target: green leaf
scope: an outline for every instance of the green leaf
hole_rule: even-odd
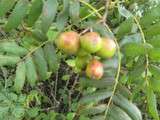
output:
[[[27,35],[23,36],[23,37],[21,41],[21,45],[25,48],[29,49],[30,50],[34,49],[36,46],[40,45],[40,42],[35,39],[30,35]]]
[[[118,10],[121,15],[127,18],[128,18],[132,17],[132,13],[125,8],[124,6],[118,5]]]
[[[63,11],[58,14],[56,22],[57,28],[59,31],[62,31],[67,23],[67,22],[69,15],[69,0],[63,0]]]
[[[140,19],[140,22],[141,26],[146,28],[153,23],[156,19],[160,18],[160,14],[159,13],[160,9],[160,5],[159,5],[155,7],[146,12],[145,12],[144,16]]]
[[[159,120],[159,116],[158,112],[157,107],[156,95],[154,93],[151,88],[148,87],[147,90],[147,102],[150,114],[151,114],[154,119],[155,120]]]
[[[143,79],[141,78],[143,73],[144,73],[145,69],[145,64],[144,63],[140,63],[140,59],[138,62],[139,63],[136,63],[131,71],[130,71],[128,75],[129,75],[128,78],[129,76],[128,80],[129,78],[130,82],[136,82],[141,83]]]
[[[69,11],[70,15],[71,18],[73,23],[76,24],[77,24],[79,20],[80,8],[80,2],[77,0],[71,0],[70,3]]]
[[[48,116],[44,113],[40,113],[40,115],[39,116],[34,119],[36,120],[46,120],[44,119]]]
[[[26,71],[25,63],[24,62],[20,62],[17,66],[16,72],[16,76],[14,82],[14,88],[16,92],[20,92],[22,90],[25,83]]]
[[[111,116],[113,116],[111,117],[115,120],[132,120],[125,111],[123,111],[120,107],[113,105],[112,105],[108,114]]]
[[[57,56],[56,51],[53,45],[52,44],[54,43],[49,43],[44,46],[44,51],[45,57],[47,61],[49,68],[50,71],[55,72],[58,70],[59,65],[59,61]]]
[[[37,50],[36,51],[33,55],[34,60],[38,73],[40,81],[41,80],[46,80],[48,78],[47,71],[48,70],[47,63],[45,59],[43,50],[44,49],[40,48]]]
[[[30,8],[27,20],[26,20],[28,25],[31,26],[33,26],[36,21],[39,17],[42,11],[43,4],[42,0],[33,0],[31,4],[32,4],[31,8]]]
[[[81,115],[79,119],[80,120],[90,120],[88,117]],[[96,118],[96,120],[97,120],[97,119]]]
[[[156,48],[160,48],[160,35],[156,35],[158,36],[154,36],[153,38],[147,40],[147,42]]]
[[[67,120],[73,120],[73,119],[75,115],[75,113],[71,113],[71,112],[67,114]]]
[[[0,106],[0,119],[4,119],[4,114],[5,116],[8,112],[10,108],[11,107],[4,105],[6,106]]]
[[[137,107],[133,104],[127,100],[127,99],[120,95],[117,95],[113,97],[113,102],[122,109],[134,120],[142,120],[142,116],[141,113]]]
[[[102,113],[106,110],[106,105],[105,104],[101,104],[97,106],[90,106],[86,108],[81,110],[80,114],[87,115],[94,115]]]
[[[20,57],[14,56],[0,55],[0,66],[12,66],[17,64],[17,63],[20,59]]]
[[[105,120],[105,116],[103,115],[98,115],[96,116],[95,116],[88,120]],[[111,120],[113,119],[108,119]]]
[[[114,81],[109,79],[110,80],[103,79],[99,81],[97,81],[86,78],[82,77],[84,78],[80,78],[80,85],[83,87],[91,87],[102,88],[106,88],[111,86],[114,85]]]
[[[75,67],[76,66],[76,62],[75,59],[69,59],[64,62],[68,63],[66,64],[71,67]]]
[[[133,34],[124,36],[124,38],[122,38],[119,44],[121,45],[119,46],[122,46],[128,43],[140,43],[140,45],[142,41],[141,34],[137,33],[135,34]]]
[[[150,64],[149,69],[154,78],[159,79],[160,79],[160,67],[155,65],[151,65]]]
[[[45,34],[47,32],[55,17],[57,11],[58,5],[58,4],[57,0],[47,0],[44,4],[44,6],[42,14],[42,24],[41,22],[42,26],[42,30]]]
[[[33,118],[37,116],[38,116],[39,112],[39,108],[35,107],[32,107],[34,108],[29,108],[31,109],[27,110],[27,115],[28,113],[29,117]]]
[[[43,32],[39,29],[35,29],[31,31],[33,32],[31,33],[33,37],[34,38],[40,42],[46,41],[48,39],[46,35],[43,33],[45,32]]]
[[[25,113],[25,110],[23,106],[15,106],[12,112],[12,115],[16,116],[14,117],[18,119],[19,119],[23,117]]]
[[[156,92],[160,92],[160,86],[159,88],[160,84],[160,79],[158,78],[159,79],[154,78],[153,77],[150,81],[151,86],[154,91]]]
[[[9,17],[8,21],[5,27],[6,31],[10,31],[10,30],[15,28],[18,27],[18,26],[21,22],[25,16],[28,9],[28,0],[22,0],[18,1],[18,2],[15,7],[12,13]]]
[[[121,38],[130,33],[132,29],[134,21],[133,18],[130,18],[121,23],[118,29],[117,33],[117,37],[120,38]]]
[[[153,47],[148,44],[134,43],[128,43],[124,45],[124,51],[125,55],[131,57],[135,57],[141,55],[143,55],[148,52],[146,51],[151,48],[151,47]]]
[[[0,17],[4,16],[6,13],[7,12],[11,9],[16,1],[17,0],[1,0],[0,3]]]
[[[160,59],[160,49],[159,48],[155,48],[149,51],[149,58],[154,61],[158,61],[159,63]]]
[[[55,120],[56,120],[56,116],[59,114],[53,111],[50,111],[48,115],[48,119]]]
[[[101,91],[97,91],[91,94],[89,94],[81,98],[80,103],[80,104],[84,104],[92,102],[97,102],[101,100],[103,100],[111,96],[112,94],[112,92],[105,90],[99,90]]]
[[[1,42],[0,45],[0,51],[3,52],[11,53],[12,54],[21,56],[27,54],[28,51],[24,48],[16,44],[16,42]]]
[[[48,40],[51,41],[55,41],[55,40],[59,33],[58,32],[58,31],[50,29],[49,29],[47,33]]]
[[[152,37],[160,34],[160,22],[158,23],[153,25],[149,27],[145,30],[144,31],[145,37],[149,39],[149,38],[153,38]]]
[[[99,23],[95,24],[93,21],[92,25],[93,31],[100,33],[101,36],[105,37],[109,37],[114,38],[113,32],[112,34],[109,30],[108,32],[108,28],[107,30],[106,28],[103,24]]]
[[[152,77],[149,82],[150,82],[150,84],[152,88],[155,92],[160,92],[160,86],[159,88],[160,84],[160,70],[159,66],[151,65],[150,64],[149,69],[152,75]]]
[[[35,65],[32,59],[32,57],[28,56],[30,57],[27,57],[26,61],[25,59],[26,69],[26,75],[28,83],[33,87],[33,85],[34,87],[38,78],[36,71]]]

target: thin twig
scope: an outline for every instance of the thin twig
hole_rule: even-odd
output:
[[[55,93],[54,91],[55,99],[56,99],[57,92],[57,88],[58,76],[59,75],[57,70],[56,74],[55,85],[54,89]]]
[[[149,67],[149,61],[148,54],[145,55],[146,60],[145,73],[145,80],[147,84],[148,87],[149,85],[148,77]],[[133,16],[134,19],[136,24],[137,24],[138,27],[140,31],[143,42],[145,45],[146,41],[145,36],[142,28],[137,18],[135,17],[137,16]]]
[[[90,4],[83,0],[79,0],[79,1],[94,11],[99,18],[102,19],[102,15],[100,14],[96,8],[95,8]]]
[[[113,97],[115,94],[119,81],[118,82],[119,79],[121,67],[121,54],[119,45],[116,39],[114,39],[115,42],[117,47],[118,55],[118,67],[116,76],[115,81],[115,83],[113,89],[112,94],[108,102],[107,107],[105,111],[105,119],[106,119],[109,109],[110,106],[112,101]],[[106,28],[111,32],[111,31],[108,26],[108,25],[105,24]]]
[[[86,19],[97,12],[98,12],[105,9],[104,5],[103,7],[100,8],[96,11],[94,11],[89,14],[80,20],[82,20],[82,21]]]
[[[105,12],[103,16],[103,21],[102,19],[103,23],[106,23],[108,13],[109,3],[110,5],[110,0],[106,0],[105,11]]]

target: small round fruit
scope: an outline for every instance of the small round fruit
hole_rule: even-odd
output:
[[[89,78],[98,80],[102,78],[104,72],[103,68],[104,70],[103,65],[100,61],[99,61],[95,59],[92,59],[87,66],[86,70],[86,74]]]
[[[81,56],[81,57],[90,55],[90,53],[89,53],[82,48],[81,47],[77,53],[77,56]]]
[[[77,56],[75,62],[76,60],[76,67],[80,69],[84,69],[86,66],[88,62],[89,58],[89,56]]]
[[[116,46],[115,42],[111,39],[107,38],[102,38],[102,47],[101,48],[97,53],[98,56],[104,58],[111,58],[113,55],[114,57],[114,55],[116,51]]]
[[[65,32],[60,34],[60,35],[56,41],[56,44],[59,49],[68,54],[76,54],[79,49],[80,43],[79,36],[76,32],[72,31],[68,32]]]
[[[80,39],[81,47],[85,50],[90,53],[94,53],[98,51],[101,47],[102,42],[101,38],[99,34],[95,32],[89,32],[80,37]]]

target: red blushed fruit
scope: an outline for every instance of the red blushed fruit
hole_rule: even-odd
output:
[[[65,32],[60,34],[60,35],[56,41],[56,44],[59,49],[68,54],[76,54],[79,49],[80,45],[80,42],[78,33],[74,32],[75,31],[71,31],[69,32]]]
[[[116,45],[114,41],[115,40],[113,40],[109,38],[102,38],[102,46],[100,50],[96,52],[98,53],[96,53],[99,57],[106,58],[111,58],[113,55],[114,57],[114,55],[116,51]]]
[[[86,74],[89,78],[98,80],[102,78],[104,71],[103,64],[99,61],[95,59],[92,59],[87,66],[86,70]]]
[[[81,47],[89,53],[94,53],[98,51],[101,47],[102,40],[101,39],[100,35],[98,33],[94,32],[89,32],[80,37],[80,39]]]

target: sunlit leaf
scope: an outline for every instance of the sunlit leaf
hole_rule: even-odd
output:
[[[24,62],[20,62],[17,67],[16,72],[16,76],[14,82],[14,88],[16,92],[20,92],[23,88],[25,82],[26,74],[26,70],[25,63]]]
[[[147,101],[150,114],[152,115],[155,120],[159,120],[159,116],[157,108],[157,105],[156,96],[152,90],[153,89],[147,88]]]

